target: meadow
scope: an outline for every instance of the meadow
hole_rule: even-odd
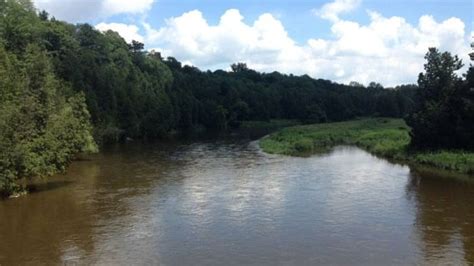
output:
[[[267,136],[260,140],[260,146],[265,152],[273,154],[281,154],[295,156],[307,156],[316,153],[326,152],[335,146],[340,145],[354,145],[364,149],[376,155],[390,159],[423,165],[470,174],[474,174],[474,153],[461,150],[414,150],[409,147],[410,141],[409,128],[402,119],[380,118],[370,118],[343,122],[319,124],[297,126],[285,128]]]

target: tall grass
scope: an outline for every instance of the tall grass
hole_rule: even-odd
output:
[[[297,156],[302,156],[317,152],[324,152],[337,145],[355,145],[365,149],[370,152],[388,158],[409,161],[464,173],[474,173],[474,153],[461,151],[443,151],[422,152],[410,151],[408,147],[410,142],[409,129],[402,119],[376,118],[372,118],[343,122],[300,126],[285,128],[264,138],[260,142],[260,146],[265,152],[277,154],[283,154]]]

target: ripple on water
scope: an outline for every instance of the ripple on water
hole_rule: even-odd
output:
[[[303,158],[263,154],[256,142],[223,141],[214,143],[135,145],[107,151],[91,160],[74,163],[66,175],[55,176],[52,181],[69,181],[68,185],[14,200],[0,202],[0,264],[58,264],[66,262],[79,262],[83,264],[149,264],[190,265],[255,264],[262,265],[289,264],[474,264],[474,203],[474,187],[472,182],[464,182],[427,175],[405,166],[393,164],[353,147],[338,147],[330,153]]]

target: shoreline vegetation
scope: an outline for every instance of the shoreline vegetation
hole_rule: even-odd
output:
[[[400,85],[389,89],[374,81],[366,86],[356,82],[344,84],[305,75],[297,75],[275,72],[263,73],[249,68],[245,62],[236,62],[230,65],[230,69],[208,71],[184,64],[174,57],[163,57],[159,51],[145,50],[145,44],[135,40],[126,41],[116,32],[110,30],[103,32],[88,23],[72,24],[58,20],[45,11],[37,10],[32,0],[0,0],[0,196],[15,194],[24,190],[22,179],[45,177],[64,170],[77,153],[92,152],[105,145],[132,140],[152,141],[181,133],[206,132],[227,132],[239,129],[241,121],[256,121],[297,120],[306,123],[349,120],[358,117],[384,116],[395,117],[404,117],[411,111],[417,86],[413,84]],[[255,127],[265,123],[257,122],[250,126]]]
[[[415,150],[409,148],[410,141],[409,128],[402,119],[382,118],[369,118],[342,122],[307,125],[288,127],[273,133],[261,139],[259,144],[263,151],[272,154],[277,154],[295,156],[307,156],[312,154],[328,152],[332,148],[339,145],[354,145],[366,150],[372,154],[386,158],[413,164],[435,167],[441,169],[448,170],[470,175],[474,175],[474,153],[461,150]]]
[[[22,181],[37,177],[46,177],[64,171],[77,154],[94,152],[105,145],[132,140],[150,141],[197,132],[229,132],[240,129],[273,130],[294,125],[293,120],[304,124],[346,121],[360,117],[378,117],[405,118],[406,125],[399,119],[379,123],[375,120],[298,127],[284,130],[263,141],[268,150],[278,153],[312,152],[339,144],[356,144],[376,154],[391,158],[412,161],[467,173],[473,173],[474,131],[474,66],[461,76],[455,74],[464,65],[457,56],[430,47],[426,56],[425,72],[419,74],[418,83],[387,87],[374,81],[366,85],[354,81],[345,84],[306,75],[296,75],[277,72],[259,72],[248,67],[245,62],[236,62],[227,70],[206,71],[182,63],[173,57],[163,58],[160,52],[145,49],[144,43],[134,40],[128,43],[115,31],[101,32],[89,24],[72,24],[58,20],[44,11],[37,10],[31,0],[0,0],[0,197],[26,192]],[[418,153],[412,151],[445,149],[443,151]],[[460,152],[450,149],[464,149],[471,152]],[[413,133],[408,135],[408,125]]]

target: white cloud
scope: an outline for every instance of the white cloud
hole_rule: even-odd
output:
[[[183,60],[187,60],[198,66],[211,68],[226,67],[230,62],[239,61],[251,61],[252,56],[258,59],[255,63],[272,65],[276,59],[285,57],[292,49],[296,47],[295,43],[288,35],[280,21],[276,19],[270,14],[262,14],[251,26],[243,22],[243,17],[238,10],[232,9],[225,12],[217,25],[213,26],[208,24],[200,11],[196,10],[185,13],[179,17],[168,19],[165,27],[155,30],[150,25],[145,24],[147,35],[146,42],[149,46],[156,47],[169,55],[175,56]]]
[[[359,81],[367,84],[371,81],[376,81],[388,86],[403,83],[416,82],[417,74],[423,70],[424,55],[429,47],[435,46],[466,58],[469,48],[469,41],[464,24],[459,18],[452,18],[439,22],[430,16],[422,16],[416,26],[411,24],[401,17],[385,17],[373,11],[368,12],[370,22],[366,25],[341,19],[337,15],[354,8],[356,1],[336,1],[337,5],[327,5],[321,9],[332,22],[331,31],[333,36],[328,39],[311,39],[300,45],[290,37],[281,22],[271,14],[266,13],[261,15],[252,23],[245,23],[239,10],[231,9],[225,12],[216,25],[210,25],[200,11],[196,10],[168,19],[165,26],[155,29],[150,24],[143,24],[146,32],[145,39],[146,46],[161,51],[164,56],[172,56],[204,69],[226,69],[233,62],[243,61],[256,70],[268,72],[275,71],[297,74],[308,74],[317,78],[324,78],[342,82]]]
[[[144,40],[143,36],[140,35],[138,26],[134,25],[130,25],[119,23],[101,23],[95,26],[95,27],[99,30],[103,32],[110,30],[117,32],[125,39],[127,43],[131,43],[132,40],[137,40],[135,41],[143,42]]]
[[[435,47],[460,55],[468,63],[467,55],[470,50],[469,46],[470,38],[463,22],[456,17],[437,22],[434,17],[428,15],[422,16],[416,24],[409,23],[401,16],[386,17],[374,11],[368,11],[369,22],[365,24],[343,19],[341,16],[359,7],[361,0],[336,0],[312,11],[320,17],[331,22],[331,38],[313,38],[299,44],[291,38],[280,20],[270,13],[264,13],[251,23],[245,21],[239,10],[233,9],[227,10],[221,17],[218,23],[211,25],[198,9],[167,19],[164,27],[156,28],[149,24],[138,25],[118,23],[101,23],[95,26],[101,31],[112,30],[118,32],[128,42],[135,40],[144,42],[147,48],[161,51],[164,56],[173,56],[183,62],[205,69],[227,69],[232,62],[245,62],[255,70],[268,72],[277,71],[296,74],[308,74],[316,78],[324,78],[342,82],[358,81],[366,84],[372,80],[388,85],[416,82],[417,74],[423,70],[424,55],[429,47]],[[156,0],[33,0],[39,9],[45,9],[57,18],[75,22],[104,18],[119,14],[146,14]],[[144,34],[140,34],[141,26]]]
[[[154,0],[132,0],[134,1],[126,0],[33,0],[36,7],[41,10],[45,10],[58,19],[74,22],[85,22],[92,19],[104,18],[119,14],[138,14],[143,13],[149,10],[153,4]]]
[[[336,1],[325,4],[322,8],[313,10],[313,13],[323,18],[334,22],[339,20],[339,15],[345,13],[349,12],[357,8],[360,4],[361,0],[334,0]]]
[[[112,15],[114,14],[129,13],[135,14],[142,13],[149,10],[152,6],[155,0],[103,0],[102,8],[104,9],[104,13]]]

